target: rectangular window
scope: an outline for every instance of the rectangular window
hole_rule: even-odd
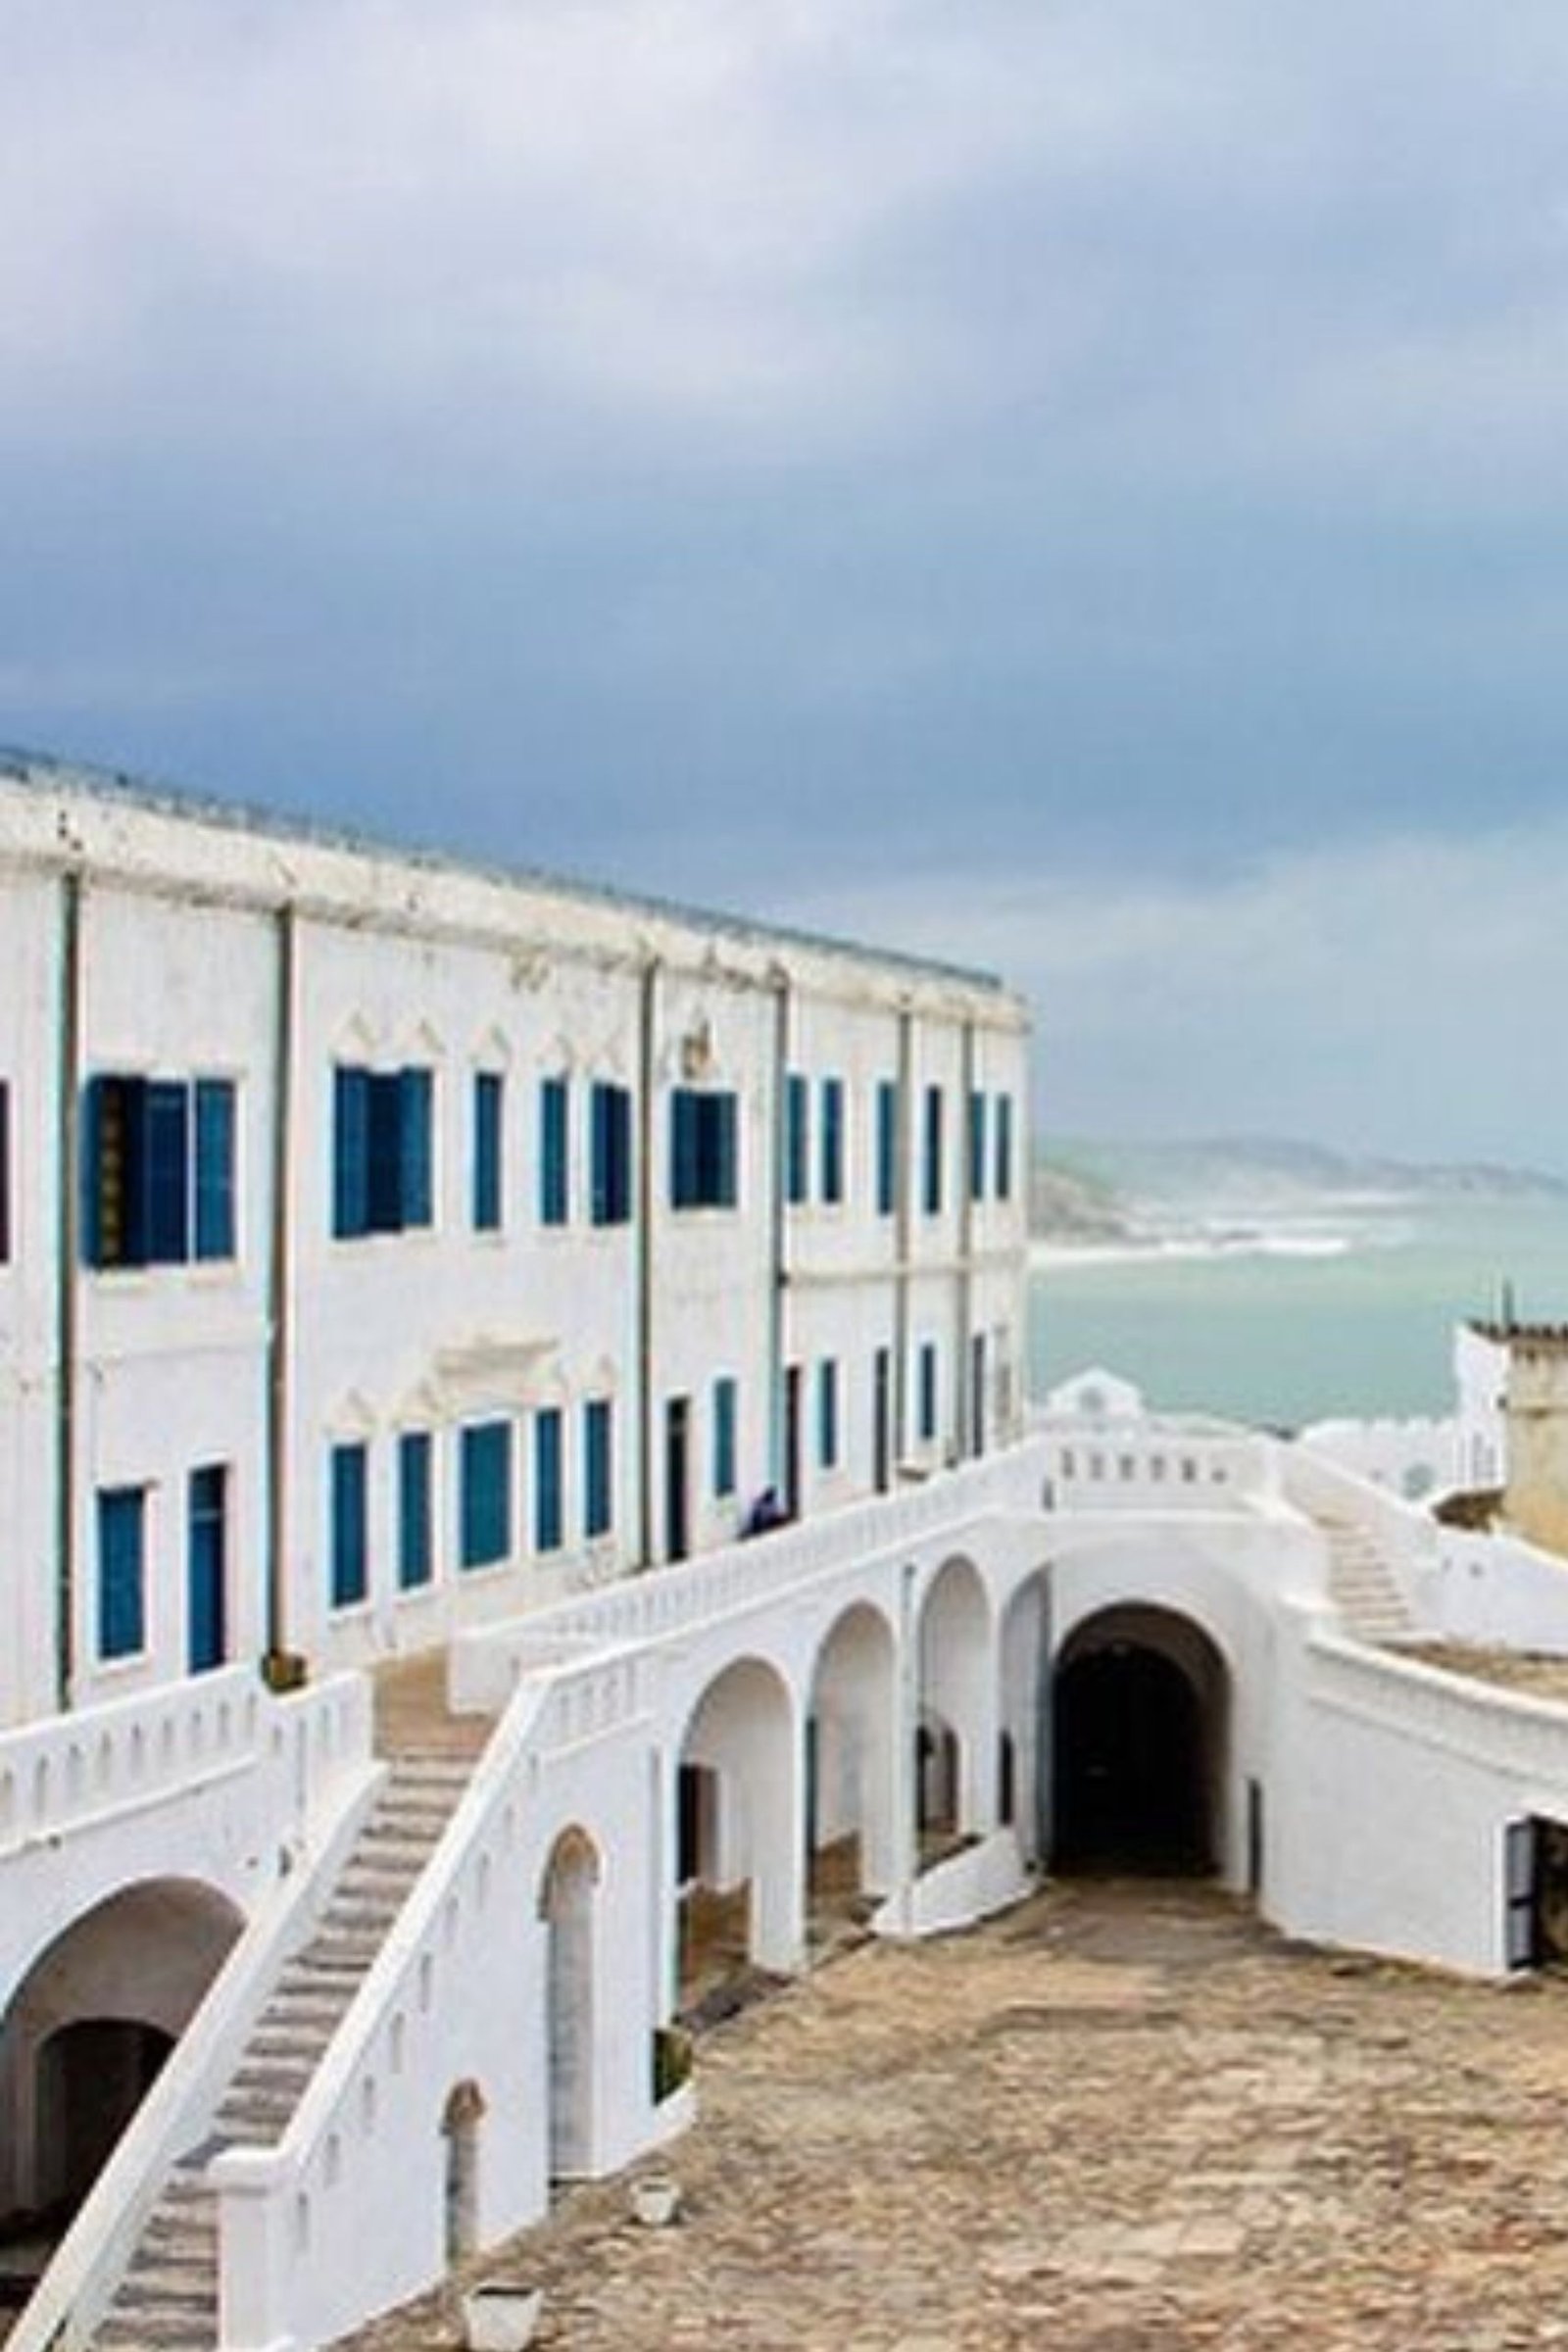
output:
[[[999,1200],[1005,1201],[1011,1200],[1013,1184],[1013,1102],[1009,1094],[997,1097],[995,1128],[995,1194]]]
[[[968,1181],[971,1200],[983,1200],[987,1188],[987,1102],[984,1093],[975,1090],[969,1098],[968,1161]]]
[[[398,1579],[401,1589],[413,1590],[430,1583],[433,1573],[433,1533],[432,1440],[429,1432],[405,1432],[398,1442]]]
[[[590,1102],[590,1179],[592,1223],[601,1227],[629,1223],[632,1211],[632,1098],[629,1089],[611,1082],[595,1082]]]
[[[738,1198],[738,1104],[734,1092],[676,1089],[671,1095],[671,1203],[675,1208],[735,1207]]]
[[[939,1214],[943,1205],[943,1174],[944,1113],[943,1091],[940,1086],[930,1085],[925,1089],[924,1107],[924,1173],[923,1196],[925,1212],[929,1215]]]
[[[918,1363],[917,1426],[919,1439],[923,1442],[935,1441],[938,1428],[938,1350],[935,1343],[926,1342],[921,1345]]]
[[[790,1073],[786,1081],[785,1109],[785,1198],[791,1205],[800,1205],[808,1200],[809,1090],[808,1078],[798,1073]]]
[[[227,1080],[153,1081],[137,1077],[104,1076],[90,1080],[85,1096],[82,1161],[84,1251],[88,1262],[98,1267],[130,1267],[230,1258],[234,1252],[234,1087]]]
[[[897,1199],[899,1094],[897,1081],[883,1080],[878,1083],[876,1099],[876,1210],[879,1215],[894,1214]]]
[[[820,1195],[825,1203],[834,1204],[842,1202],[844,1196],[844,1081],[837,1077],[823,1078],[821,1086]]]
[[[504,1080],[498,1072],[481,1071],[474,1074],[472,1100],[472,1165],[471,1217],[475,1231],[498,1231],[502,1226],[504,1188]]]
[[[836,1359],[823,1359],[819,1362],[817,1378],[818,1466],[825,1470],[836,1467],[839,1460],[839,1368]]]
[[[737,1489],[737,1381],[729,1375],[715,1379],[712,1392],[712,1479],[714,1495],[720,1497],[732,1495]]]
[[[368,1592],[368,1447],[363,1442],[334,1445],[330,1456],[330,1599],[334,1609],[363,1603]]]
[[[505,1560],[512,1552],[513,1478],[513,1430],[510,1422],[500,1421],[464,1428],[460,1438],[460,1563],[465,1570],[480,1568]]]
[[[11,1168],[9,1108],[10,1095],[7,1083],[0,1080],[0,1264],[8,1263],[11,1253]]]
[[[563,1416],[558,1408],[543,1408],[535,1415],[534,1475],[534,1534],[536,1550],[543,1553],[559,1549],[564,1542],[563,1482]]]
[[[539,1214],[542,1225],[556,1227],[566,1225],[568,1217],[569,1184],[569,1082],[564,1077],[542,1080],[540,1091],[539,1189]]]
[[[146,1489],[138,1487],[100,1490],[97,1499],[98,1543],[98,1647],[101,1658],[110,1659],[139,1654],[145,1646],[145,1571]]]
[[[585,1404],[583,1426],[584,1449],[584,1535],[591,1540],[611,1532],[613,1520],[612,1408],[609,1400],[595,1399]]]
[[[334,1072],[333,1235],[347,1240],[377,1233],[428,1228],[433,1216],[432,1147],[433,1078],[429,1069],[413,1067],[385,1073],[338,1064]]]

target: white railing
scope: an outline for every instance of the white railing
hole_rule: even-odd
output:
[[[211,2171],[220,2198],[223,2311],[244,2343],[291,2339],[298,2309],[310,2307],[311,2287],[298,2279],[334,2241],[333,2208],[339,2183],[355,2177],[357,2146],[379,2135],[390,2144],[419,2145],[422,2049],[444,2034],[445,2001],[476,1979],[478,1960],[494,1933],[486,1911],[502,1862],[506,1818],[542,1758],[624,1732],[647,1711],[647,1662],[638,1656],[600,1653],[578,1666],[561,1665],[516,1690],[454,1814],[336,2033],[282,2139],[272,2148],[236,2147],[222,2154]],[[364,2274],[373,2249],[363,2247],[357,2284],[368,2309],[392,2299],[404,2289],[399,2248],[385,2249],[390,2268],[385,2294]]]
[[[1373,1723],[1398,1735],[1457,1754],[1471,1764],[1568,1787],[1568,1703],[1462,1677],[1388,1651],[1370,1649],[1318,1629],[1307,1643],[1307,1690],[1314,1702]]]
[[[1271,1441],[1235,1428],[1181,1420],[1118,1424],[1112,1421],[1052,1419],[1035,1425],[1053,1496],[1057,1507],[1075,1510],[1253,1510],[1278,1493]]]
[[[0,1856],[38,1840],[104,1826],[118,1815],[267,1760],[281,1763],[291,1776],[294,1803],[305,1814],[343,1765],[369,1751],[369,1689],[358,1676],[341,1676],[286,1698],[275,1698],[259,1684],[254,1666],[238,1666],[164,1689],[57,1717],[0,1737]]]
[[[7,2352],[74,2352],[92,2342],[173,2164],[205,2132],[286,1959],[308,1938],[383,1776],[370,1759],[367,1738],[360,1770],[305,1867],[297,1867],[277,1885],[245,1929],[74,2218],[7,2342]],[[310,1741],[336,1713],[334,1685],[279,1703],[290,1710],[289,1738],[303,1731]],[[358,1676],[337,1680],[365,1687]]]
[[[868,1559],[967,1523],[983,1513],[1042,1507],[1045,1458],[1037,1445],[1029,1443],[934,1476],[925,1484],[860,1503],[644,1575],[455,1637],[449,1655],[450,1691],[459,1708],[489,1709],[500,1704],[520,1674],[557,1663],[586,1649],[636,1646],[756,1607],[824,1575],[863,1566]]]
[[[1408,1607],[1420,1619],[1426,1614],[1428,1582],[1439,1555],[1439,1527],[1429,1516],[1396,1495],[1317,1454],[1289,1444],[1278,1448],[1284,1498],[1311,1518],[1341,1522],[1358,1529],[1377,1545]]]

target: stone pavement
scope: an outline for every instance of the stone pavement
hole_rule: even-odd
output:
[[[624,2180],[568,2192],[546,2223],[472,2269],[544,2284],[548,2305],[538,2343],[567,2352],[724,2347],[724,2352],[985,2352],[1029,2346],[1055,2352],[1497,2352],[1568,2342],[1568,1984],[1483,1986],[1283,1943],[1220,1895],[1193,1885],[1109,1883],[1055,1887],[987,1928],[916,1948],[868,1943],[704,2036],[698,2048],[702,2121],[669,2157],[687,2197],[679,2226],[651,2231],[629,2220]],[[440,2295],[345,2339],[362,2352],[431,2352],[459,2341],[449,2297]]]

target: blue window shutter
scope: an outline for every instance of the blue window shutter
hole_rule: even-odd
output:
[[[464,1429],[460,1446],[461,1509],[460,1559],[465,1570],[485,1566],[507,1559],[512,1549],[512,1424],[496,1422]]]
[[[590,1182],[592,1222],[600,1226],[628,1222],[631,1210],[631,1098],[629,1090],[610,1082],[596,1083],[591,1093],[590,1143],[591,1166]]]
[[[80,1212],[83,1259],[88,1265],[103,1266],[111,1262],[109,1254],[110,1202],[107,1197],[105,1155],[107,1137],[106,1100],[109,1081],[97,1076],[86,1085],[81,1109],[80,1161]]]
[[[718,1172],[714,1195],[716,1205],[735,1207],[738,1198],[738,1103],[733,1092],[711,1098],[716,1112]]]
[[[540,1222],[548,1226],[560,1226],[568,1222],[569,1169],[568,1145],[569,1102],[568,1083],[564,1077],[543,1080],[540,1092]]]
[[[943,1203],[943,1094],[940,1086],[927,1086],[925,1097],[924,1176],[924,1204],[927,1215],[940,1213]]]
[[[687,1090],[675,1090],[670,1099],[670,1194],[672,1206],[678,1208],[696,1205],[699,1198],[697,1163],[697,1098]]]
[[[715,1496],[722,1497],[734,1494],[737,1483],[737,1384],[733,1376],[721,1376],[713,1384],[713,1490]]]
[[[432,1170],[432,1074],[428,1069],[413,1067],[398,1072],[399,1179],[400,1212],[396,1223],[403,1228],[426,1228],[432,1223],[433,1207]]]
[[[792,1204],[801,1204],[808,1199],[808,1147],[809,1094],[808,1079],[799,1073],[790,1073],[786,1085],[785,1175],[786,1200]]]
[[[879,1082],[877,1090],[877,1142],[876,1207],[879,1215],[893,1214],[896,1204],[898,1135],[898,1089],[896,1081],[884,1080]]]
[[[588,1402],[584,1409],[584,1533],[590,1539],[609,1533],[613,1521],[613,1489],[612,1406],[608,1400],[598,1399]]]
[[[938,1412],[937,1395],[938,1367],[937,1349],[934,1343],[926,1342],[921,1345],[919,1363],[919,1437],[925,1441],[933,1440],[937,1434]]]
[[[145,1647],[145,1490],[138,1488],[102,1490],[98,1496],[99,1654],[107,1659],[134,1655]]]
[[[148,1083],[143,1095],[144,1253],[148,1264],[183,1263],[190,1255],[190,1098],[188,1086],[175,1082]]]
[[[995,1138],[995,1188],[997,1200],[1004,1201],[1010,1200],[1012,1191],[1012,1099],[1010,1095],[1000,1095],[997,1100]]]
[[[369,1152],[370,1075],[364,1069],[340,1066],[334,1071],[333,1233],[338,1238],[356,1238],[369,1231]]]
[[[820,1468],[831,1469],[838,1463],[838,1366],[835,1359],[822,1359],[818,1366],[818,1460]]]
[[[986,1098],[983,1092],[973,1091],[969,1098],[969,1191],[972,1200],[979,1200],[985,1198],[987,1186],[987,1110]]]
[[[830,1076],[822,1082],[821,1116],[821,1199],[831,1204],[842,1202],[844,1187],[844,1087],[842,1079]]]
[[[234,1127],[235,1092],[231,1081],[200,1080],[195,1089],[195,1256],[202,1260],[227,1260],[235,1255],[234,1171]]]
[[[502,1076],[493,1072],[477,1072],[473,1082],[473,1145],[471,1214],[475,1230],[498,1231],[502,1222],[503,1181],[503,1123],[504,1090]]]
[[[563,1419],[557,1408],[542,1408],[535,1416],[535,1548],[542,1553],[560,1548],[563,1541]]]
[[[330,1564],[331,1605],[338,1608],[364,1601],[368,1589],[368,1448],[362,1442],[334,1445],[330,1456],[331,1559]]]
[[[400,1437],[398,1450],[399,1584],[406,1590],[428,1584],[432,1574],[432,1442],[428,1432],[407,1432]]]

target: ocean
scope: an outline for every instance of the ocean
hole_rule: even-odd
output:
[[[1441,1413],[1451,1407],[1451,1329],[1458,1320],[1496,1313],[1508,1288],[1521,1317],[1568,1321],[1568,1200],[1542,1196],[1430,1197],[1390,1194],[1293,1201],[1287,1211],[1250,1212],[1226,1228],[1199,1219],[1197,1234],[1142,1249],[1037,1245],[1032,1257],[1030,1319],[1033,1393],[1037,1397],[1074,1371],[1097,1364],[1135,1380],[1159,1408],[1203,1410],[1283,1429],[1337,1414],[1361,1416]]]

